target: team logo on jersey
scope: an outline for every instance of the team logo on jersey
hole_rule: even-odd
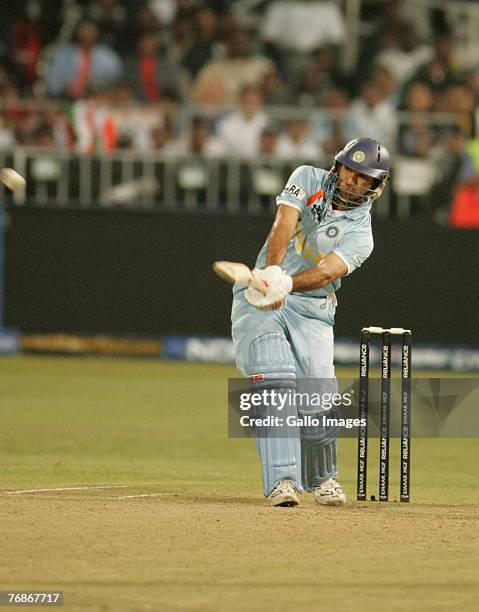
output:
[[[360,163],[364,162],[365,158],[365,154],[362,150],[358,150],[353,154],[352,158],[354,162]]]
[[[337,226],[331,226],[327,229],[326,234],[329,238],[333,238],[337,236],[339,232],[339,230]]]
[[[301,199],[305,198],[306,195],[304,190],[294,184],[287,184],[284,190],[285,191],[298,198]]]

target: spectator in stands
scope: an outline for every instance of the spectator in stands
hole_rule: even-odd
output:
[[[193,119],[190,130],[189,141],[189,149],[185,152],[195,155],[209,155],[211,152],[211,135],[208,122],[201,118],[197,117]]]
[[[313,161],[317,162],[322,153],[318,145],[311,137],[311,124],[307,119],[300,118],[288,120],[286,127],[286,131],[279,138],[277,148],[277,154],[279,158],[284,159],[296,160]]]
[[[454,42],[452,36],[446,32],[442,32],[435,37],[433,44],[433,55],[431,59],[420,66],[418,68],[411,78],[412,81],[421,81],[426,83],[434,90],[439,89],[454,81],[457,75],[457,63],[454,54]]]
[[[277,156],[280,131],[279,127],[275,123],[269,122],[262,130],[260,136],[258,148],[258,156]]]
[[[344,17],[339,7],[335,3],[318,0],[310,1],[285,0],[269,3],[265,16],[262,28],[262,37],[267,41],[275,43],[282,47],[302,53],[309,53],[325,44],[339,44],[344,40],[345,34]]]
[[[189,72],[192,78],[195,78],[199,71],[214,57],[215,53],[219,51],[218,46],[217,18],[214,12],[207,6],[202,6],[197,9],[194,20],[194,38],[189,47],[183,59],[183,65]]]
[[[467,84],[474,93],[479,102],[479,63],[477,63],[475,67],[469,69],[462,74],[463,81]]]
[[[326,92],[320,99],[322,110],[314,116],[313,122],[314,126],[314,134],[319,143],[320,149],[325,153],[330,155],[335,153],[343,148],[345,144],[354,138],[359,134],[357,122],[350,112],[351,106],[350,100],[347,90],[336,88]]]
[[[261,84],[261,89],[264,99],[266,105],[288,105],[292,102],[289,89],[276,71],[265,74]]]
[[[13,126],[12,126],[10,122],[6,121],[2,113],[0,113],[0,150],[6,150],[12,148],[16,144]]]
[[[19,88],[11,82],[7,81],[0,86],[0,97],[2,112],[5,118],[13,122],[22,120],[29,114],[24,104],[21,99]]]
[[[398,149],[401,154],[423,157],[428,156],[438,136],[437,128],[430,124],[424,113],[429,113],[433,111],[434,105],[434,95],[430,87],[425,83],[418,81],[410,84],[406,92],[405,101],[403,110],[413,113],[422,113],[407,118],[406,121],[399,126],[398,135]]]
[[[369,11],[365,11],[365,15],[368,19],[368,27],[364,37],[365,42],[365,46],[377,55],[378,49],[386,47],[383,38],[388,36],[388,31],[391,26],[395,27],[404,21],[401,9],[402,0],[380,0],[382,1],[372,3],[369,7]]]
[[[323,94],[329,90],[339,87],[344,88],[348,88],[348,81],[338,68],[332,49],[329,47],[324,47],[317,50],[311,57],[300,73],[300,77],[296,83],[294,97],[300,105],[319,105]]]
[[[388,70],[396,82],[401,85],[408,81],[417,70],[421,66],[432,58],[432,51],[430,46],[420,43],[414,25],[406,22],[400,22],[388,27],[390,36],[386,38],[387,46],[377,54],[374,60],[375,64]]]
[[[383,94],[386,101],[391,107],[396,108],[399,106],[400,96],[400,92],[398,84],[391,73],[387,68],[380,66],[375,66],[371,73],[371,78]]]
[[[122,56],[128,56],[135,47],[138,40],[141,36],[148,33],[151,34],[159,35],[161,29],[160,24],[155,14],[148,4],[141,3],[135,12],[129,14],[122,38],[119,42]]]
[[[362,86],[360,90],[360,95],[352,102],[351,114],[357,124],[358,134],[367,134],[368,136],[386,144],[386,146],[391,146],[395,135],[396,123],[395,111],[388,101],[385,94],[374,80],[368,80]]]
[[[168,55],[173,61],[179,65],[183,65],[187,51],[195,38],[194,23],[192,15],[192,8],[190,7],[178,12],[174,21],[170,27],[167,35]]]
[[[174,140],[174,134],[172,126],[169,121],[165,121],[164,124],[153,129],[151,134],[152,146],[153,150],[162,153]]]
[[[27,146],[32,143],[34,133],[38,123],[37,117],[33,113],[25,116],[22,120],[15,123],[15,144],[22,146]]]
[[[121,50],[121,41],[124,34],[128,16],[125,8],[119,0],[91,0],[84,12],[84,20],[94,23],[98,30],[100,42],[116,50]]]
[[[20,92],[18,87],[9,82],[5,82],[0,88],[1,113],[3,121],[2,138],[5,148],[8,144],[12,145],[16,144],[23,145],[29,144],[32,132],[36,125],[36,112],[32,105],[27,105],[20,99]]]
[[[78,28],[76,36],[76,43],[63,45],[56,49],[45,73],[45,81],[49,95],[66,97],[77,99],[85,95],[89,87],[105,87],[112,84],[120,78],[122,69],[121,62],[119,58],[113,50],[106,46],[98,43],[98,31],[95,25],[89,22],[82,22]]]
[[[162,27],[170,27],[174,20],[177,13],[184,5],[188,6],[197,4],[196,0],[187,0],[186,2],[183,0],[146,0],[147,4],[154,13]],[[138,0],[128,0],[131,2],[138,3]],[[139,0],[142,2],[145,0]]]
[[[445,90],[445,105],[448,112],[460,114],[459,120],[461,129],[466,136],[472,136],[475,121],[476,101],[475,93],[466,81],[458,81],[449,84]]]
[[[479,138],[470,139],[466,144],[466,151],[470,161],[469,172],[463,172],[462,179],[462,183],[456,191],[453,197],[453,201],[449,217],[449,224],[455,228],[479,229]],[[468,166],[464,164],[464,170]]]
[[[475,180],[469,184],[465,184],[459,187],[454,195],[449,217],[449,222],[450,226],[460,229],[479,229],[479,178],[477,175]]]
[[[31,100],[25,100],[20,97],[18,88],[11,83],[7,82],[0,86],[0,100],[1,104],[0,117],[0,149],[12,147],[16,145],[37,145],[41,139],[44,146],[50,146],[63,149],[70,148],[72,144],[72,131],[66,113],[61,111],[56,104],[44,100],[39,106]],[[47,126],[52,136],[51,142],[44,138]]]
[[[457,189],[462,185],[473,182],[475,175],[474,161],[466,145],[466,139],[460,129],[456,129],[449,132],[432,151],[432,157],[437,164],[438,172],[438,180],[433,187],[431,194],[428,200],[435,208],[434,218],[437,222],[443,224],[447,222]]]
[[[72,107],[72,123],[76,139],[76,149],[81,153],[110,152],[116,149],[119,135],[118,121],[112,108],[112,91],[106,88],[91,89],[87,93],[86,97],[75,101]]]
[[[261,132],[268,122],[267,116],[263,110],[263,98],[259,89],[247,85],[240,91],[238,109],[218,122],[217,131],[217,142],[218,150],[225,156],[251,157],[257,153]]]
[[[171,114],[176,115],[177,104],[164,103],[160,105],[156,104],[138,104],[135,99],[132,87],[127,81],[120,81],[114,87],[109,89],[104,99],[105,107],[117,128],[118,134],[118,142],[126,149],[126,142],[129,148],[138,151],[150,151],[156,147],[153,141],[153,132],[158,126],[162,125]]]
[[[38,125],[35,129],[32,134],[32,140],[31,145],[40,147],[45,148],[54,148],[56,143],[55,142],[53,131],[51,126],[48,123],[44,122]]]
[[[255,200],[258,202],[261,207],[267,209],[271,207],[274,200],[275,195],[279,193],[284,183],[283,171],[281,165],[276,161],[278,140],[280,132],[279,126],[273,122],[268,122],[262,130],[259,139],[258,150],[253,163],[244,168],[241,175],[240,188],[240,201],[245,204]]]
[[[125,72],[136,98],[144,102],[156,102],[165,100],[178,101],[181,96],[181,75],[179,66],[173,63],[164,53],[160,53],[159,38],[154,34],[148,33],[141,36],[137,42],[136,57],[127,62]]]
[[[265,75],[269,72],[274,71],[274,66],[268,58],[253,55],[251,37],[248,31],[237,27],[231,34],[226,43],[227,54],[225,58],[211,60],[201,69],[193,83],[191,97],[192,101],[200,104],[229,105],[236,103],[239,94],[245,86],[260,87]]]
[[[42,45],[40,30],[37,19],[36,11],[27,5],[24,9],[22,13],[14,18],[12,24],[13,38],[11,42],[11,58],[17,73],[20,78],[20,85],[25,86],[32,86],[37,78],[37,66]]]
[[[74,144],[74,134],[67,109],[57,104],[56,101],[51,100],[49,101],[44,101],[38,110],[36,116],[36,126],[32,133],[32,143],[37,144],[40,139],[42,146],[48,146],[49,136],[47,138],[47,129],[44,127],[47,126],[52,140],[51,147],[60,150],[67,150],[72,148]],[[37,128],[44,126],[41,130]]]
[[[204,117],[197,116],[192,119],[188,132],[184,134],[182,133],[175,139],[164,145],[163,152],[167,155],[175,157],[196,155],[207,157],[216,154],[216,145],[211,133],[208,121]]]

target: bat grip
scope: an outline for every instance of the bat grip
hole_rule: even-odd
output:
[[[264,283],[264,282],[254,277],[253,273],[249,282],[249,285],[253,287],[259,291],[264,295],[265,295],[267,291],[267,287]]]

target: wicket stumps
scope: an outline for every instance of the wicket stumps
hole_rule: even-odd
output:
[[[359,400],[359,418],[362,424],[358,430],[358,460],[357,483],[357,500],[362,501],[366,500],[367,490],[368,425],[369,387],[369,352],[371,335],[381,335],[382,339],[381,362],[381,385],[379,439],[379,501],[388,501],[389,487],[390,425],[391,393],[391,336],[398,335],[402,337],[401,360],[401,417],[400,440],[400,501],[405,502],[410,502],[410,440],[411,418],[411,363],[412,335],[410,330],[399,328],[384,329],[380,327],[366,327],[361,330],[360,343]]]

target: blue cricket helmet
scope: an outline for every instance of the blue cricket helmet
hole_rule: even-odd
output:
[[[362,137],[350,141],[335,157],[335,162],[328,176],[327,186],[328,198],[334,207],[344,210],[349,210],[363,206],[367,204],[371,204],[380,197],[388,180],[391,162],[388,150],[376,140],[366,137]],[[360,195],[354,187],[349,186],[339,177],[340,164],[358,173],[373,178],[372,185]]]
[[[356,171],[361,174],[371,177],[380,181],[389,177],[390,165],[390,155],[386,147],[374,139],[366,137],[362,137],[351,141],[335,156],[335,161],[340,163],[351,169]]]

